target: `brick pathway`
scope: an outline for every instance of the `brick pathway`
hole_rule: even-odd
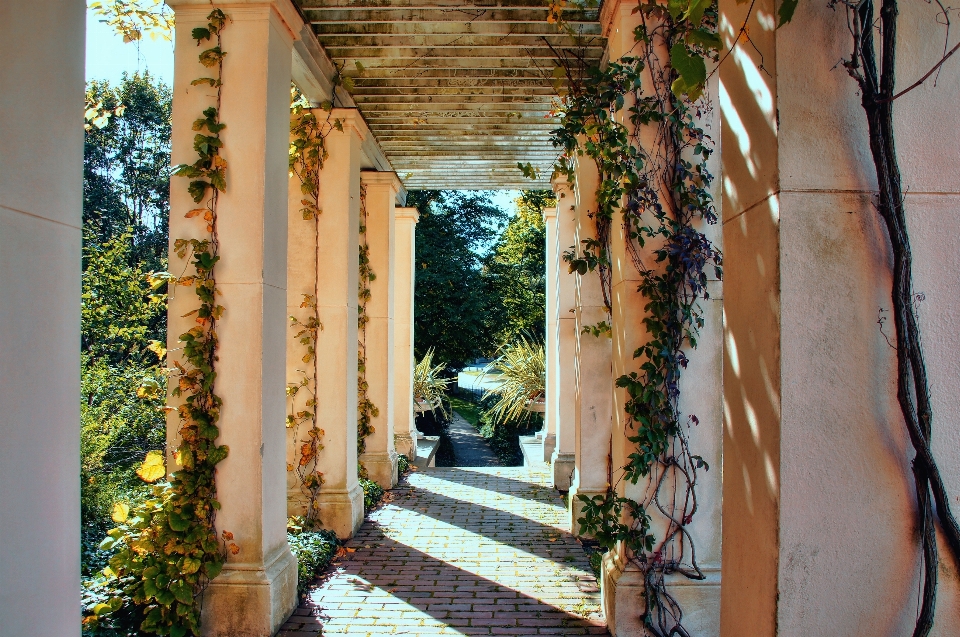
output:
[[[577,635],[608,635],[599,613],[599,596],[584,552],[563,523],[565,508],[543,471],[520,468],[435,468],[411,474],[393,493],[394,500],[371,515],[355,538],[347,543],[349,553],[285,624],[278,637],[313,637],[317,635]]]

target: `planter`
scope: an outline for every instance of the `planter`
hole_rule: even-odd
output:
[[[526,404],[525,409],[526,411],[534,413],[545,413],[546,404],[544,399],[539,401],[530,401]]]

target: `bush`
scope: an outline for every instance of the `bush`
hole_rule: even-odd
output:
[[[409,471],[410,467],[410,461],[405,454],[400,454],[398,457],[398,474],[401,476],[405,474]]]
[[[531,414],[527,419],[516,421],[498,422],[495,413],[494,406],[498,399],[494,396],[489,396],[480,401],[481,416],[477,427],[480,433],[488,442],[496,455],[504,466],[523,466],[523,456],[519,441],[520,436],[532,435],[542,428],[542,417],[538,414]]]
[[[382,486],[375,482],[366,478],[361,477],[359,480],[364,493],[364,505],[365,513],[373,509],[382,499],[385,491]]]
[[[336,554],[337,549],[340,543],[335,533],[329,530],[308,531],[293,529],[288,529],[287,537],[291,550],[298,561],[298,595],[303,596],[311,584],[328,566]]]

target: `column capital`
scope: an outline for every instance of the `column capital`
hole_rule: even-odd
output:
[[[404,189],[402,183],[394,171],[381,171],[365,170],[361,172],[361,182],[366,185],[385,185],[390,187],[395,195]]]
[[[360,111],[356,108],[334,108],[330,113],[331,120],[339,120],[342,125],[343,131],[346,132],[350,129],[354,130],[360,138],[363,142],[372,134]]]
[[[558,211],[557,207],[551,207],[549,208],[544,208],[543,212],[543,216],[545,223],[549,219],[555,219],[557,216],[557,211]]]
[[[232,19],[248,19],[259,12],[272,9],[288,31],[288,36],[294,41],[299,40],[302,29],[306,23],[300,11],[294,4],[292,0],[230,0],[226,3],[218,4],[214,7],[209,0],[164,0],[165,4],[171,7],[175,13],[203,12],[205,17],[213,8],[220,8]]]
[[[395,217],[397,222],[404,221],[412,222],[414,224],[418,223],[420,215],[416,207],[397,207],[395,210]]]

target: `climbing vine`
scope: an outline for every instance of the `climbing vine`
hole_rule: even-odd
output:
[[[218,195],[226,190],[226,162],[221,155],[221,131],[227,126],[219,120],[224,52],[221,47],[221,34],[228,17],[218,8],[209,13],[207,26],[193,29],[192,34],[199,46],[208,41],[216,44],[198,54],[201,64],[215,71],[215,76],[193,80],[193,86],[205,84],[216,90],[215,105],[208,107],[193,124],[196,162],[175,167],[174,175],[190,179],[188,190],[195,203],[202,205],[186,213],[186,218],[200,218],[205,224],[206,238],[175,240],[174,252],[193,267],[193,274],[155,276],[154,282],[193,288],[200,306],[185,315],[195,318],[196,325],[180,336],[182,360],[174,360],[170,374],[178,380],[171,393],[183,401],[176,410],[180,419],[179,444],[173,456],[180,467],[167,482],[155,484],[151,497],[132,509],[125,503],[116,503],[113,516],[118,525],[101,544],[103,550],[117,550],[103,574],[118,580],[123,594],[97,606],[88,623],[96,623],[99,619],[132,603],[142,611],[141,632],[178,636],[200,634],[200,600],[206,584],[221,572],[228,550],[235,555],[240,550],[226,530],[218,537],[214,522],[217,508],[216,465],[228,455],[228,447],[217,444],[221,400],[215,393],[217,350],[217,322],[224,312],[216,286],[215,267],[220,258],[217,225]],[[150,451],[138,473],[146,482],[156,482],[166,475],[163,454]]]
[[[639,274],[638,292],[645,298],[643,323],[651,339],[633,353],[639,368],[617,378],[616,385],[626,391],[627,440],[634,446],[624,466],[616,468],[606,495],[580,496],[584,514],[578,521],[608,549],[620,542],[646,579],[642,620],[648,632],[654,636],[686,635],[681,607],[666,585],[666,577],[676,573],[698,581],[705,578],[696,560],[696,548],[687,529],[697,511],[697,471],[709,469],[704,459],[691,453],[685,428],[698,423],[697,415],[684,416],[679,408],[681,375],[689,362],[685,350],[696,348],[698,333],[704,322],[700,301],[708,298],[708,272],[721,278],[721,254],[701,229],[718,221],[710,190],[713,178],[706,166],[714,145],[697,122],[710,110],[708,99],[702,97],[707,77],[706,62],[715,61],[721,44],[717,34],[717,3],[710,0],[640,0],[635,10],[639,18],[633,51],[601,68],[589,68],[575,51],[556,52],[558,64],[553,74],[561,91],[560,126],[554,133],[554,144],[563,150],[556,169],[573,180],[576,161],[594,161],[600,173],[596,210],[591,212],[599,232],[563,254],[572,272],[599,274],[609,309],[610,233],[614,222],[622,225],[628,256]],[[643,478],[647,485],[638,501],[626,496],[626,483],[636,484]],[[562,23],[563,3],[552,8],[551,21]],[[653,515],[662,522],[662,536],[654,536]],[[600,324],[589,332],[603,334]]]
[[[366,326],[370,319],[366,310],[367,304],[371,296],[370,283],[377,278],[370,265],[369,247],[366,235],[367,231],[366,186],[361,183],[360,210],[360,233],[361,243],[359,249],[358,317],[359,336],[358,341],[358,454],[364,453],[366,446],[365,439],[375,431],[371,418],[379,416],[379,411],[375,404],[368,397],[368,384],[366,378],[367,355],[366,350]],[[365,473],[364,469],[361,465],[361,473]]]
[[[294,439],[295,462],[288,464],[288,471],[295,471],[302,492],[307,499],[305,523],[311,525],[318,523],[319,506],[318,498],[324,479],[319,463],[319,453],[323,448],[322,439],[325,432],[318,426],[317,413],[318,380],[316,370],[316,346],[322,326],[317,303],[319,296],[319,277],[315,275],[313,294],[304,294],[300,309],[307,309],[307,317],[303,319],[290,315],[291,326],[296,332],[294,336],[305,349],[301,361],[308,366],[308,370],[296,370],[302,375],[298,382],[287,385],[290,412],[287,417],[287,427],[292,430]],[[334,128],[343,129],[340,120],[331,120],[332,105],[324,109],[328,115],[324,118],[318,118],[315,110],[305,107],[304,103],[295,102],[292,108],[289,171],[298,178],[301,184],[301,214],[304,221],[311,222],[315,248],[320,250],[319,219],[320,173],[327,155],[324,138]],[[300,427],[306,425],[305,437],[301,439]]]

